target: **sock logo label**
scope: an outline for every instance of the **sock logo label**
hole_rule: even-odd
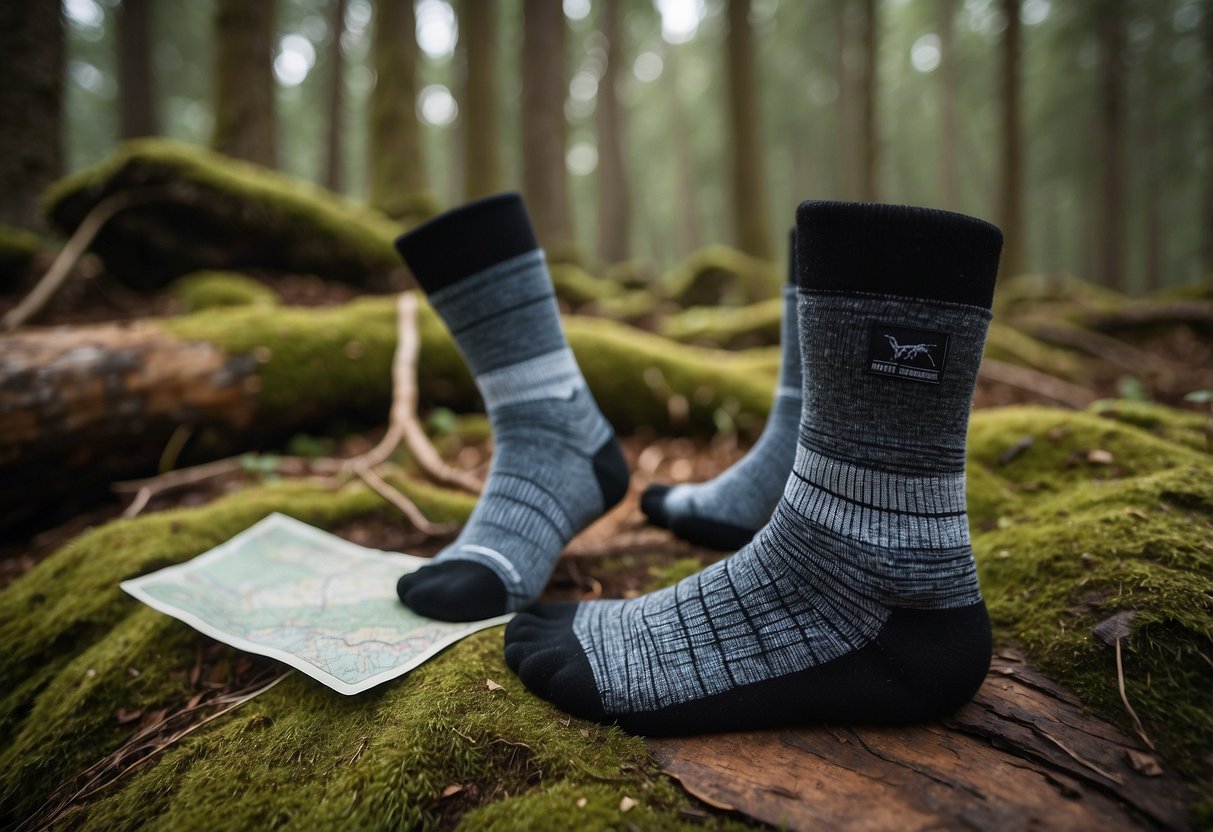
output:
[[[949,333],[912,329],[877,321],[873,323],[869,336],[868,359],[868,371],[876,375],[889,376],[920,382],[936,384],[940,383],[944,369],[950,340]]]

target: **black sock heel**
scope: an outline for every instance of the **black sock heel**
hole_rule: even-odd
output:
[[[621,501],[628,491],[630,472],[617,440],[613,436],[593,455],[592,464],[603,499],[603,514]]]

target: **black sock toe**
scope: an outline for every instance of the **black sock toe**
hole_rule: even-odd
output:
[[[484,619],[503,614],[507,611],[507,593],[504,585],[495,572],[479,563],[453,560],[430,564],[401,578],[397,586],[397,592],[402,602],[418,614],[439,620],[460,622]]]
[[[735,551],[750,542],[757,530],[749,529],[718,521],[692,516],[676,516],[668,526],[675,535],[696,545],[721,551]]]
[[[505,635],[505,654],[507,663],[528,689],[570,714],[599,722],[608,721],[588,660],[571,626],[578,605],[574,603],[536,605],[533,610],[515,617],[507,627]],[[550,627],[555,623],[563,623],[559,628]]]
[[[669,528],[669,519],[664,504],[665,498],[672,486],[665,484],[655,483],[648,486],[642,494],[640,503],[643,512],[653,524],[665,528]]]

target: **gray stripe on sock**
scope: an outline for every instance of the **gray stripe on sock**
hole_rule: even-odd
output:
[[[557,399],[568,400],[579,390],[585,388],[586,384],[571,349],[568,347],[487,373],[476,378],[476,384],[488,409],[500,406],[542,399]]]

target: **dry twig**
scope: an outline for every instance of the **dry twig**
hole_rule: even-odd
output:
[[[1075,409],[1084,409],[1096,399],[1095,393],[1091,390],[1039,371],[986,357],[982,361],[979,372],[980,378],[1000,383],[1038,394],[1043,397]]]
[[[1126,691],[1122,657],[1121,640],[1119,637],[1115,644],[1118,687],[1122,701],[1133,722],[1136,733],[1152,751],[1157,750],[1146,733],[1142,723],[1129,702]]]

